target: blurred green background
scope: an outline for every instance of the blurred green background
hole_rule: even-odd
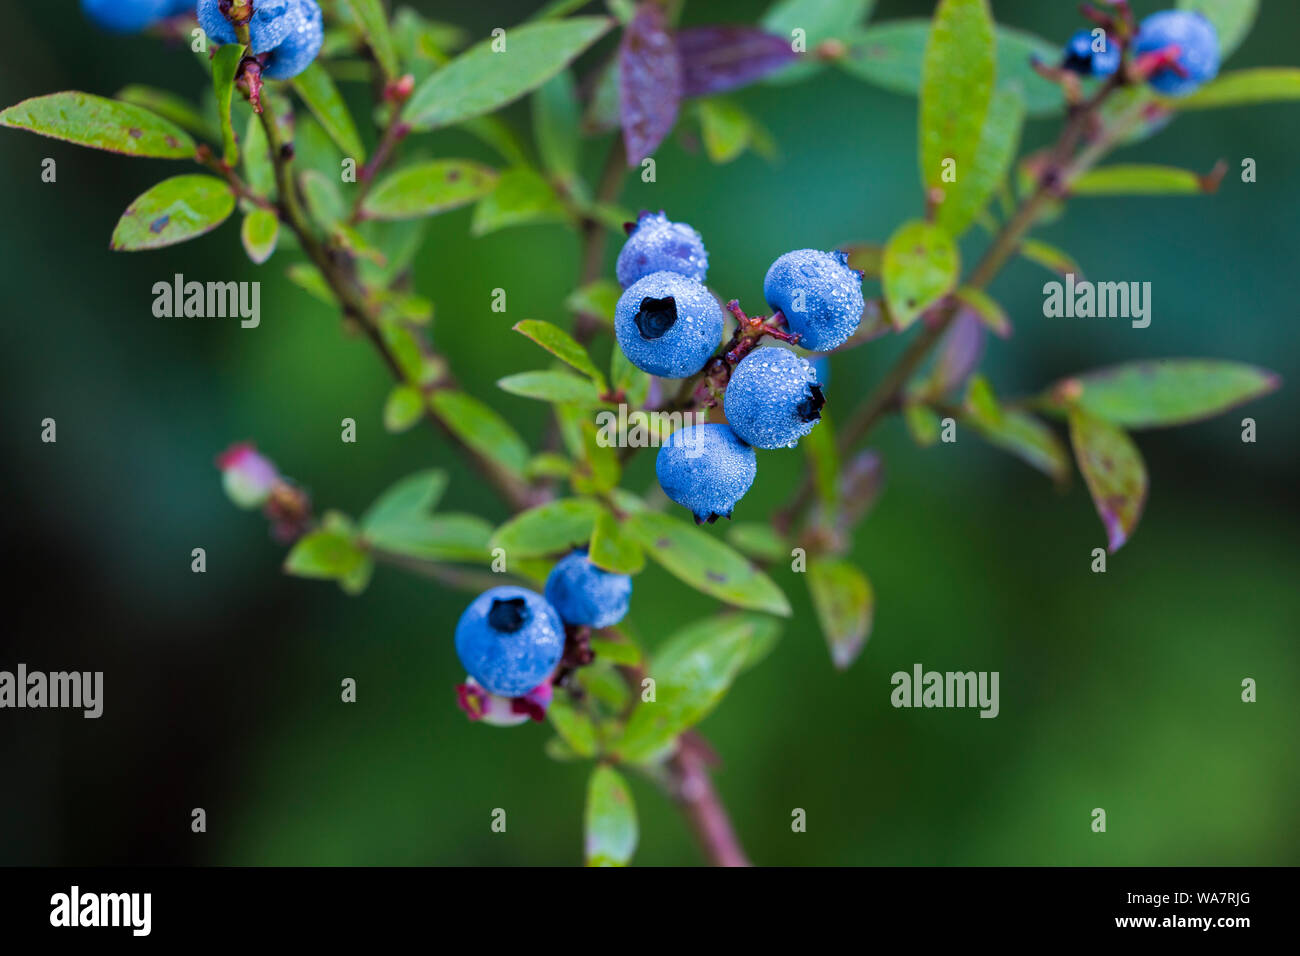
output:
[[[445,508],[505,518],[500,503],[429,429],[389,437],[379,421],[389,376],[363,341],[345,336],[335,315],[284,279],[285,254],[255,268],[242,255],[234,219],[204,239],[159,253],[110,254],[107,237],[128,201],[183,165],[121,158],[3,130],[0,255],[5,281],[2,362],[9,618],[0,667],[105,670],[106,716],[95,722],[57,711],[0,713],[0,863],[577,864],[588,766],[551,762],[541,751],[550,729],[470,726],[453,702],[460,671],[450,635],[468,596],[383,568],[363,598],[283,575],[261,517],[235,512],[223,496],[212,457],[233,440],[252,439],[325,505],[357,514],[396,477],[436,464],[454,475]],[[702,728],[726,762],[717,783],[751,857],[760,864],[1297,864],[1297,687],[1300,675],[1295,423],[1300,123],[1295,105],[1192,114],[1124,157],[1206,170],[1222,156],[1231,172],[1215,197],[1079,201],[1041,236],[1067,249],[1093,278],[1152,282],[1155,318],[1145,331],[1117,321],[1043,319],[1041,268],[1017,262],[993,286],[1017,326],[1012,340],[991,342],[985,366],[1000,394],[1025,393],[1070,372],[1140,356],[1217,356],[1271,366],[1286,379],[1281,392],[1207,424],[1137,436],[1151,473],[1152,495],[1137,534],[1100,575],[1089,573],[1090,551],[1105,541],[1081,480],[1059,496],[1040,475],[964,433],[956,445],[917,450],[894,419],[874,436],[890,471],[886,494],[858,535],[853,557],[874,580],[879,608],[864,656],[845,674],[832,670],[801,579],[778,573],[796,608],[774,655],[743,677]],[[757,310],[766,266],[786,249],[879,239],[921,209],[915,154],[915,103],[827,70],[803,85],[750,87],[737,96],[775,134],[782,156],[772,165],[749,153],[720,168],[677,138],[659,150],[657,183],[630,178],[621,203],[691,221],[709,244],[711,286]],[[578,268],[576,240],[559,226],[530,226],[469,240],[467,209],[436,218],[415,270],[417,289],[438,303],[434,337],[465,383],[537,440],[546,409],[493,388],[496,377],[542,364],[537,350],[508,327],[524,317],[569,323],[563,304]],[[142,37],[107,41],[65,1],[4,5],[8,47],[0,104],[68,87],[109,95],[128,82],[147,82],[197,96],[204,82],[189,53]],[[1000,671],[1002,714],[891,709],[889,675],[919,662],[928,669]],[[196,280],[261,280],[262,327],[243,331],[235,320],[154,318],[151,286],[179,271]],[[638,579],[632,618],[649,645],[714,606],[653,567]],[[653,786],[635,777],[643,865],[699,862],[686,825]],[[1294,65],[1300,7],[1266,0],[1257,27],[1229,65]],[[835,357],[829,399],[842,416],[889,364],[896,342]],[[760,476],[737,517],[760,520],[781,504],[802,472],[801,454],[761,452]],[[1062,39],[1081,24],[1070,4],[993,0],[998,20]],[[413,3],[424,14],[459,21],[478,37],[521,20],[532,5]],[[759,4],[687,3],[685,23],[754,21]],[[436,154],[496,160],[479,143],[454,130],[426,140]],[[930,14],[932,3],[882,0],[873,19]],[[652,457],[644,453],[624,483],[639,490],[653,483]],[[1258,444],[1239,441],[1242,416],[1258,420]],[[358,704],[339,703],[342,678],[358,680]],[[207,809],[208,833],[190,833],[190,808]],[[58,444],[39,442],[40,420],[58,420]],[[42,158],[58,159],[58,184],[39,181]],[[190,573],[190,550],[207,548],[208,573]],[[1235,175],[1244,156],[1258,160],[1257,184]],[[339,441],[341,418],[360,423],[356,445]],[[1027,142],[1046,142],[1055,124],[1034,121]],[[1258,680],[1258,703],[1240,702],[1242,678]],[[1108,833],[1090,832],[1092,808],[1107,809]],[[490,832],[494,807],[508,810],[508,833]],[[495,287],[508,290],[508,313],[489,311]],[[807,833],[791,833],[792,809],[807,810]],[[593,176],[605,141],[588,150]]]

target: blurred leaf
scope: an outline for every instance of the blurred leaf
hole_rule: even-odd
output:
[[[638,540],[651,558],[688,586],[738,607],[764,611],[788,617],[791,611],[788,600],[777,585],[732,548],[702,530],[657,512],[644,511],[627,517],[626,529]]]
[[[469,204],[490,193],[497,185],[497,177],[492,169],[471,161],[452,159],[421,163],[398,170],[381,180],[365,198],[361,207],[366,216],[379,219],[392,220],[416,218],[434,215]]]
[[[1166,359],[1121,364],[1062,380],[1048,391],[1056,407],[1071,406],[1116,425],[1128,428],[1144,428],[1186,424],[1210,418],[1236,406],[1274,391],[1280,384],[1280,376],[1263,368],[1225,360],[1193,359]]]
[[[458,127],[470,133],[492,148],[507,164],[525,167],[531,165],[531,160],[525,151],[521,141],[515,130],[498,115],[487,114],[457,123]]]
[[[145,85],[131,84],[118,91],[114,99],[140,107],[198,136],[213,139],[220,139],[220,130],[214,130],[211,122],[196,108],[186,100],[169,91]]]
[[[929,22],[922,19],[900,19],[872,26],[847,39],[847,55],[837,61],[844,69],[866,81],[898,93],[916,96],[920,90],[924,53],[929,35]],[[1041,77],[1031,68],[1034,57],[1047,64],[1059,61],[1061,53],[1058,45],[1026,32],[1000,25],[996,27],[996,89],[1020,92],[1030,116],[1039,117],[1059,113],[1065,104],[1060,86]]]
[[[539,320],[522,320],[514,325],[513,329],[525,336],[562,361],[591,378],[602,393],[606,390],[605,378],[592,361],[585,348],[574,339],[569,333],[550,323]]]
[[[261,208],[255,208],[245,215],[241,227],[241,240],[245,250],[251,261],[257,264],[265,263],[273,253],[277,242],[279,227],[279,220],[275,213]]]
[[[714,709],[747,662],[758,627],[754,615],[719,615],[694,622],[675,633],[658,649],[646,669],[646,676],[655,681],[655,700],[639,701],[628,720],[622,736],[613,746],[621,760],[632,762],[641,761],[658,753],[682,732],[695,725]]]
[[[931,447],[939,440],[940,424],[938,416],[929,406],[915,402],[909,402],[904,404],[902,409],[903,419],[909,433],[917,445],[921,447]]]
[[[998,424],[1003,416],[1003,411],[988,380],[983,375],[977,375],[970,378],[964,402],[965,409],[974,421],[980,424],[991,426]]]
[[[418,129],[428,130],[448,125],[495,110],[536,88],[560,71],[609,29],[611,21],[604,17],[577,17],[565,20],[532,23],[508,29],[503,38],[507,46],[503,52],[493,53],[493,38],[481,42],[433,74],[416,89],[403,113],[404,120]]]
[[[807,582],[819,623],[827,641],[834,666],[841,671],[850,666],[860,653],[870,634],[874,613],[874,593],[869,581],[863,572],[847,562],[814,559],[807,568]]]
[[[236,43],[222,45],[214,54],[212,60],[212,83],[217,102],[218,118],[221,134],[224,161],[231,166],[237,163],[239,151],[231,120],[231,107],[234,90],[234,80],[239,65],[243,58],[246,47]]]
[[[1226,60],[1250,32],[1258,12],[1259,0],[1178,0],[1177,8],[1202,12],[1214,25],[1218,35],[1221,60]]]
[[[619,82],[621,123],[628,166],[634,167],[651,155],[672,129],[677,117],[683,86],[682,64],[677,49],[667,28],[663,9],[655,3],[640,3],[633,19],[624,30],[619,48]]]
[[[611,767],[602,764],[595,767],[589,782],[585,818],[584,854],[587,866],[624,866],[630,862],[638,841],[638,825],[635,807],[630,790],[618,772]]]
[[[129,206],[117,224],[111,240],[111,248],[116,251],[134,251],[165,247],[196,238],[219,226],[234,211],[236,199],[229,185],[223,180],[200,174],[187,174],[165,180],[150,188]]]
[[[365,162],[366,153],[349,110],[324,66],[318,61],[313,63],[289,82],[346,158],[354,159],[359,165]]]
[[[403,321],[381,321],[380,331],[384,346],[391,356],[402,378],[409,384],[421,387],[433,384],[440,376],[442,370],[430,360],[415,331]]]
[[[749,115],[732,101],[719,97],[698,101],[697,109],[701,124],[701,131],[706,153],[712,162],[720,164],[732,161],[742,153],[750,141],[752,126]]]
[[[286,573],[300,577],[330,579],[343,578],[355,572],[366,561],[366,555],[349,536],[338,531],[323,530],[311,533],[299,540],[286,557],[283,568]]]
[[[320,301],[333,307],[338,305],[332,291],[324,278],[316,268],[306,263],[295,263],[286,270],[286,274],[291,281]]]
[[[794,30],[801,30],[805,49],[797,55],[797,61],[768,79],[773,82],[788,83],[801,81],[811,76],[824,65],[817,57],[819,46],[829,40],[845,40],[867,19],[875,0],[777,0],[761,18],[760,25],[767,31],[782,38],[793,51]]]
[[[518,167],[501,172],[496,188],[481,199],[475,208],[471,228],[472,235],[478,237],[508,226],[540,222],[563,222],[568,220],[567,210],[548,182],[536,171],[523,167]]]
[[[823,409],[820,423],[801,442],[812,471],[813,482],[818,498],[827,514],[832,515],[839,507],[839,480],[840,460],[835,438],[833,424],[829,412]]]
[[[728,530],[727,539],[730,544],[746,555],[765,561],[782,561],[789,555],[789,546],[769,524],[754,522],[733,524]]]
[[[1002,338],[1008,338],[1012,331],[1009,319],[1001,306],[983,291],[972,287],[964,286],[956,289],[955,296],[963,305],[969,308],[990,331]]]
[[[1147,494],[1148,482],[1145,466],[1137,449],[1126,433],[1105,421],[1075,409],[1069,412],[1070,434],[1077,462],[1107,533],[1109,552],[1117,551],[1131,536],[1140,518]]]
[[[567,372],[547,370],[540,370],[514,374],[498,380],[497,386],[512,394],[543,401],[562,403],[598,404],[600,400],[596,387],[589,379],[581,378]]]
[[[446,389],[439,389],[429,397],[430,406],[446,427],[469,447],[482,456],[499,464],[515,475],[521,475],[529,459],[528,447],[513,428],[496,412],[480,401],[466,394]]]
[[[424,396],[420,389],[408,384],[399,384],[392,389],[387,397],[383,411],[384,428],[391,433],[404,432],[418,423],[423,416],[425,408]]]
[[[919,111],[920,167],[926,195],[943,194],[949,184],[944,182],[944,161],[953,160],[958,181],[970,173],[976,163],[993,90],[995,75],[995,36],[986,0],[939,0],[923,60]]]
[[[568,183],[578,183],[578,134],[580,115],[576,89],[572,74],[567,70],[562,70],[534,92],[531,103],[534,133],[544,166],[553,175]]]
[[[269,157],[266,133],[257,114],[250,114],[243,142],[243,161],[246,183],[255,194],[273,198],[277,195],[275,173]]]
[[[1079,278],[1083,278],[1083,272],[1075,261],[1064,251],[1038,240],[1027,239],[1022,242],[1019,251],[1021,256],[1062,276],[1072,274]]]
[[[710,25],[677,30],[674,37],[682,67],[683,97],[708,96],[746,86],[791,63],[796,57],[789,37],[776,35],[753,27],[741,25]]]
[[[1001,415],[994,419],[972,416],[969,421],[973,428],[989,443],[1012,454],[1060,483],[1068,479],[1069,471],[1069,457],[1065,448],[1051,428],[1030,414],[1014,409],[1003,409]]]
[[[632,642],[607,640],[593,637],[590,641],[590,647],[596,654],[598,659],[625,666],[638,666],[642,660],[642,655],[639,647]]]
[[[1266,67],[1229,72],[1187,96],[1161,101],[1166,107],[1179,110],[1210,109],[1300,99],[1300,69],[1291,67]]]
[[[375,563],[370,556],[366,555],[360,564],[339,579],[339,586],[344,593],[350,596],[358,596],[366,590],[373,575]]]
[[[596,135],[618,128],[620,121],[620,103],[618,58],[616,53],[598,70],[592,83],[587,106],[582,119],[582,128],[585,135]]]
[[[960,272],[959,253],[949,233],[936,225],[918,220],[902,224],[887,242],[882,266],[884,291],[892,320],[900,330],[908,328],[925,310],[951,291]]]
[[[602,443],[599,429],[577,406],[565,406],[567,415],[577,415],[577,437],[580,443],[579,463],[569,479],[575,491],[585,494],[605,495],[616,487],[621,477],[621,465],[616,447]]]
[[[884,246],[878,243],[855,243],[840,247],[848,256],[848,267],[864,272],[864,279],[876,279],[880,278],[883,265]]]
[[[375,500],[361,520],[361,529],[364,535],[389,526],[397,526],[433,512],[448,486],[448,475],[440,469],[430,469],[413,474],[396,482]]]
[[[527,477],[549,477],[568,478],[573,471],[573,463],[563,456],[554,453],[542,452],[531,458],[526,471]]]
[[[632,575],[639,573],[644,567],[645,561],[644,554],[638,542],[626,532],[617,518],[609,512],[602,510],[596,519],[590,543],[588,558],[596,566],[612,573]]]
[[[941,185],[945,198],[937,207],[937,222],[955,237],[962,235],[974,219],[986,206],[1009,172],[1018,149],[1025,112],[1021,94],[1014,90],[996,90],[990,101],[978,147],[964,167],[958,166],[955,182]]]
[[[298,173],[299,183],[307,206],[313,220],[328,230],[347,216],[348,211],[338,186],[331,177],[315,169],[304,169]]]
[[[609,279],[599,279],[579,288],[569,295],[565,302],[566,306],[576,313],[586,314],[598,318],[612,326],[617,303],[623,292],[617,283]]]
[[[1076,196],[1121,195],[1195,194],[1214,191],[1218,182],[1189,171],[1165,166],[1133,164],[1117,164],[1090,170],[1071,180],[1069,184],[1070,193]]]
[[[941,340],[928,384],[928,396],[939,397],[964,384],[979,365],[984,355],[986,333],[983,323],[973,311],[960,309]]]
[[[590,539],[595,523],[604,508],[597,502],[586,498],[565,498],[539,505],[516,516],[497,529],[490,542],[492,548],[504,548],[511,558],[528,557],[540,557],[567,551],[573,547],[585,545]]]
[[[571,751],[582,757],[594,757],[598,748],[596,728],[590,716],[583,711],[576,709],[565,691],[558,691],[547,710],[547,715],[560,737]]]
[[[83,146],[134,156],[174,159],[187,159],[194,156],[196,146],[190,135],[174,123],[141,107],[75,91],[65,91],[27,99],[0,112],[0,126],[24,130]]]
[[[361,27],[368,44],[387,79],[392,80],[400,75],[400,67],[382,0],[347,0],[356,21]]]
[[[365,541],[378,550],[426,561],[446,561],[487,562],[490,557],[489,541],[493,532],[492,524],[476,515],[455,513],[443,513],[429,516],[413,516],[403,522],[389,521],[377,525],[365,532]]]
[[[621,348],[613,348],[611,355],[611,387],[615,393],[622,393],[624,402],[632,408],[638,408],[645,404],[650,384],[650,375],[632,365]]]

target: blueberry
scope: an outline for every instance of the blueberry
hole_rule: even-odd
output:
[[[321,10],[316,0],[290,0],[289,12],[286,16],[287,28],[283,40],[271,53],[263,71],[265,77],[278,80],[289,79],[303,72],[314,60],[319,53],[323,43],[323,24]]]
[[[844,342],[858,329],[865,303],[861,289],[862,274],[848,267],[846,253],[804,249],[789,252],[779,257],[769,269],[764,281],[764,296],[771,307],[783,313],[791,330],[800,336],[798,345],[812,351],[830,351]]]
[[[697,280],[671,272],[659,271],[639,279],[624,291],[616,307],[615,329],[618,342],[630,363],[651,374],[668,378],[684,378],[698,372],[706,363],[719,344],[724,324],[723,310],[707,289]]]
[[[652,273],[660,271],[674,272],[703,282],[707,272],[708,260],[701,236],[689,224],[670,222],[662,211],[656,214],[643,211],[619,254],[616,266],[617,280],[624,288]]]
[[[1100,77],[1110,76],[1119,68],[1122,57],[1119,45],[1107,34],[1102,41],[1104,49],[1099,52],[1094,49],[1095,38],[1092,29],[1081,29],[1072,36],[1066,47],[1065,57],[1062,63],[1062,69],[1085,76]]]
[[[730,517],[735,506],[751,486],[756,474],[756,456],[754,450],[740,439],[730,427],[722,424],[710,423],[686,427],[674,432],[662,446],[656,459],[656,472],[660,485],[668,497],[692,511],[697,524],[714,522],[720,516]]]
[[[488,590],[475,599],[461,616],[455,631],[455,646],[461,661],[469,674],[490,693],[504,697],[518,697],[526,694],[547,679],[561,659],[565,642],[565,630],[558,613],[540,594],[517,586],[500,586]]]
[[[81,0],[81,7],[86,16],[102,29],[117,33],[131,33],[141,31],[164,14],[168,5],[168,0]]]
[[[630,576],[608,572],[596,566],[589,560],[585,551],[576,550],[557,563],[547,579],[544,594],[566,624],[601,628],[617,624],[626,615],[632,588]]]
[[[1150,85],[1160,93],[1171,96],[1187,95],[1218,74],[1219,62],[1219,48],[1217,32],[1212,23],[1200,13],[1178,10],[1171,10],[1153,14],[1141,22],[1134,44],[1134,50],[1139,55],[1151,53],[1173,45],[1179,48],[1177,61],[1187,75],[1181,76],[1177,70],[1166,66],[1156,70],[1149,78]]]
[[[731,428],[740,439],[756,448],[794,447],[799,439],[810,432],[820,419],[825,400],[815,373],[809,362],[786,348],[764,347],[755,350],[743,359],[733,371],[725,392],[724,409]]]
[[[285,38],[289,24],[288,15],[291,0],[254,0],[253,11],[249,24],[251,47],[254,54],[266,53],[278,46]],[[220,0],[198,0],[197,14],[200,25],[211,40],[219,44],[235,43],[236,39],[234,27],[221,11]]]

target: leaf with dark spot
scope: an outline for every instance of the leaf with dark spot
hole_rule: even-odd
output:
[[[1079,467],[1107,533],[1109,551],[1115,552],[1131,537],[1144,507],[1149,485],[1144,463],[1130,437],[1117,427],[1077,409],[1072,409],[1069,414],[1070,435]]]
[[[797,58],[788,40],[749,26],[727,25],[689,28],[676,32],[675,40],[682,67],[682,95],[688,97],[706,96],[746,86],[780,69]]]
[[[234,211],[236,200],[231,188],[224,180],[201,174],[190,174],[170,178],[157,184],[135,200],[119,220],[112,237],[111,248],[118,251],[132,251],[164,247],[195,238],[217,227]]]
[[[666,29],[663,10],[654,2],[643,2],[624,32],[619,51],[621,121],[629,166],[636,166],[654,151],[671,130],[675,122],[682,95],[682,64],[676,45]]]

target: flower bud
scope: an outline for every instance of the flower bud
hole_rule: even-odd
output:
[[[492,726],[516,726],[530,720],[543,721],[553,695],[553,687],[549,678],[522,697],[508,698],[490,693],[471,677],[467,677],[465,683],[456,686],[457,703],[471,721],[479,721]]]
[[[273,463],[259,453],[253,444],[245,442],[234,444],[217,458],[216,463],[222,472],[223,486],[228,496],[236,506],[248,510],[259,508],[267,501],[275,484],[279,479],[279,475]]]

